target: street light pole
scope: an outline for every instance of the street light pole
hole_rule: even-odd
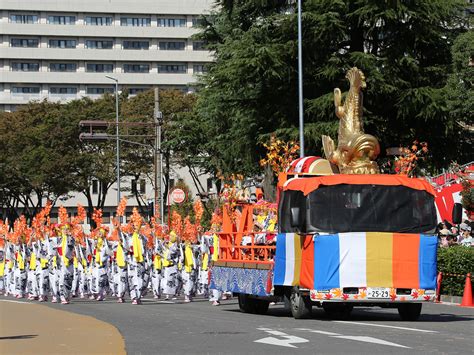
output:
[[[304,157],[304,133],[303,100],[303,76],[302,53],[302,0],[298,0],[298,91],[299,125],[299,129],[300,151],[300,158]]]
[[[159,88],[156,87],[154,90],[154,94],[155,104],[154,108],[155,130],[155,138],[154,161],[155,172],[154,174],[155,196],[154,200],[155,212],[158,210],[158,203],[160,207],[160,215],[159,220],[161,225],[163,222],[163,212],[162,183],[162,164],[161,143],[162,113],[159,108]]]
[[[110,76],[105,77],[109,79],[115,81],[115,99],[116,121],[116,159],[117,181],[117,206],[120,202],[121,197],[120,184],[120,151],[119,128],[119,111],[118,88],[118,79],[115,78]]]

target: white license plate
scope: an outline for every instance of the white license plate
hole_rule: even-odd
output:
[[[367,298],[383,299],[390,298],[390,289],[386,288],[367,288]]]

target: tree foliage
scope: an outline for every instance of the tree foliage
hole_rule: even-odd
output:
[[[456,36],[463,31],[462,7],[464,2],[456,0],[384,0],[303,0],[303,30],[304,106],[306,154],[321,155],[321,134],[336,136],[338,122],[334,112],[332,88],[349,89],[344,74],[350,68],[357,65],[367,76],[364,109],[366,131],[377,136],[384,146],[406,146],[415,139],[429,142],[433,156],[431,167],[440,166],[460,155],[460,146],[454,145],[447,148],[445,143],[458,127],[452,126],[446,96],[446,85],[451,69],[451,46]],[[202,77],[197,111],[199,124],[208,134],[201,145],[209,157],[208,168],[231,173],[254,174],[258,166],[257,161],[264,154],[258,143],[268,140],[273,133],[284,139],[296,139],[298,135],[297,72],[297,18],[294,5],[284,1],[220,1],[222,6],[204,20],[203,29],[199,35],[215,53],[215,63],[210,66],[208,74]]]

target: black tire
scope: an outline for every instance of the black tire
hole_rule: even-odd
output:
[[[247,294],[239,294],[238,297],[239,304],[239,308],[242,312],[247,313],[255,313],[257,312],[255,299],[253,299],[249,298]]]
[[[257,314],[263,315],[267,313],[269,306],[270,302],[265,300],[253,300],[255,303],[255,309]]]
[[[326,314],[330,317],[336,319],[348,319],[353,309],[353,305],[341,304],[333,303],[329,303],[325,302],[327,303],[323,303],[322,307]]]
[[[405,303],[407,304],[402,304],[398,305],[398,312],[402,320],[407,321],[415,321],[419,319],[421,312],[422,308],[422,304],[420,303]]]
[[[290,298],[291,313],[295,319],[302,319],[309,318],[312,313],[312,305],[309,296],[303,296],[300,291],[299,287],[292,287]]]

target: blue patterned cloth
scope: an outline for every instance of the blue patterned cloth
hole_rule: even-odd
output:
[[[227,267],[214,266],[211,270],[210,289],[216,289],[220,291],[227,292],[225,291],[231,292],[249,294],[261,296],[267,296],[271,294],[266,292],[266,286],[269,279],[272,280],[272,271],[270,270],[236,268]]]

